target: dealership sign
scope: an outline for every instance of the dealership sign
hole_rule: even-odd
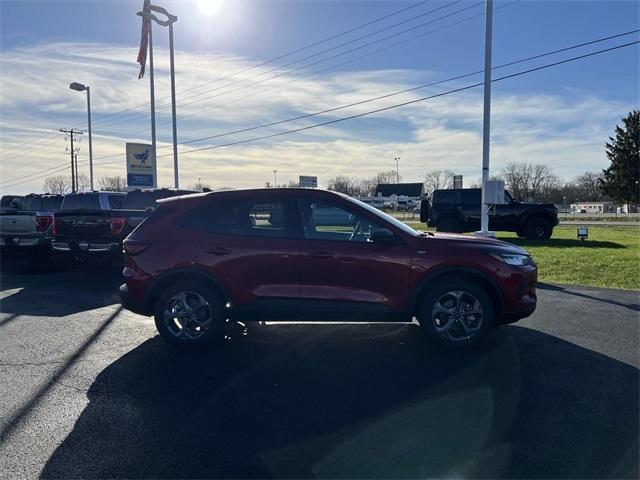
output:
[[[152,150],[152,146],[148,144],[130,143],[126,143],[127,179],[127,183],[129,190],[142,187],[153,188],[157,187],[155,159]]]
[[[317,176],[304,176],[300,175],[299,178],[299,186],[305,188],[317,188]]]

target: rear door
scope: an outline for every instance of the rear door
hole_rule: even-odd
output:
[[[191,212],[189,222],[198,229],[198,264],[209,272],[227,289],[235,314],[253,317],[280,319],[298,315],[300,283],[299,278],[299,253],[291,219],[294,213],[292,203],[285,196],[257,194],[248,196],[244,195],[227,195]]]
[[[303,196],[298,202],[300,229],[301,309],[303,316],[318,320],[329,320],[333,319],[363,321],[403,318],[402,306],[406,304],[411,268],[411,249],[398,237],[396,244],[377,244],[370,241],[371,232],[378,227],[388,227],[364,212],[346,203]]]

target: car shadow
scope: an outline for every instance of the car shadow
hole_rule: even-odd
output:
[[[0,313],[15,315],[43,316],[60,317],[118,303],[119,303],[118,288],[122,282],[121,269],[116,268],[102,269],[95,269],[85,265],[62,261],[33,266],[18,263],[13,265],[3,265],[0,280],[0,291],[16,290],[0,300]]]
[[[625,245],[608,241],[588,240],[582,241],[575,239],[568,239],[552,238],[544,240],[532,240],[524,238],[516,238],[512,237],[504,238],[500,238],[500,239],[519,246],[526,247],[543,247],[566,248],[581,248],[588,249],[593,248],[616,249],[623,249],[627,248]]]
[[[351,478],[486,477],[591,478],[637,476],[639,369],[549,335],[513,325],[500,330],[486,350],[446,351],[425,345],[416,325],[253,325],[248,334],[216,349],[189,353],[174,350],[157,337],[148,340],[104,369],[87,391],[89,402],[70,433],[49,459],[41,474],[42,478],[109,478],[116,477],[191,478],[336,477]]]
[[[582,292],[575,291],[576,288],[584,289],[586,287],[575,287],[551,284],[539,282],[536,287],[541,290],[548,290],[587,299],[622,307],[635,311],[640,312],[640,302],[630,303],[614,300],[609,295],[605,298],[598,296],[592,295]],[[640,301],[640,292],[636,298]]]

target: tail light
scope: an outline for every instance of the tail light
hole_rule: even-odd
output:
[[[123,230],[126,222],[126,218],[122,217],[113,217],[110,221],[110,230],[112,235],[119,235]]]
[[[46,232],[51,225],[53,220],[52,216],[50,215],[38,215],[35,217],[36,223],[36,231],[39,232]]]
[[[125,240],[123,244],[123,253],[134,256],[144,252],[150,247],[150,243],[137,241],[133,240]]]

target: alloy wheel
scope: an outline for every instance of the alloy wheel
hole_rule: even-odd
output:
[[[448,340],[456,342],[469,340],[478,333],[482,326],[484,318],[484,313],[482,305],[476,296],[466,291],[457,290],[447,292],[440,296],[433,305],[432,312],[432,322],[437,333]]]
[[[167,301],[163,313],[163,319],[168,331],[176,337],[188,340],[194,340],[204,335],[208,330],[212,324],[213,318],[213,309],[205,297],[198,293],[193,291],[183,291],[175,294]]]

